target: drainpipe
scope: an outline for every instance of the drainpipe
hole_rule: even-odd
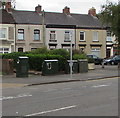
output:
[[[15,37],[14,46],[14,50],[16,53],[16,22],[15,24],[15,32],[14,39]]]
[[[42,18],[42,23],[43,35],[43,40],[44,46],[46,46],[45,33],[45,25],[44,27],[45,23],[45,13],[43,9]]]
[[[75,31],[75,49],[76,51],[77,47],[76,44],[77,46],[76,35],[76,26],[74,27]]]

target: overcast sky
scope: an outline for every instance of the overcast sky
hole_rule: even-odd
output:
[[[102,5],[107,3],[105,2],[109,0],[16,0],[16,9],[19,10],[27,10],[34,11],[36,5],[37,6],[39,3],[42,7],[42,11],[44,9],[45,11],[52,12],[62,12],[62,9],[66,6],[68,6],[70,8],[70,12],[73,13],[87,14],[88,13],[88,9],[92,8],[92,7],[96,8],[96,11],[97,13],[100,12],[101,8],[101,4]],[[119,1],[117,0],[110,0],[108,1],[116,3]]]

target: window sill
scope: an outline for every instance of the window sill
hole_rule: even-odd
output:
[[[41,41],[39,40],[32,40],[35,41]]]
[[[24,41],[26,40],[22,40],[18,39],[17,41]]]
[[[64,42],[71,42],[71,40],[64,40]]]
[[[57,40],[49,40],[49,42],[57,42]]]
[[[79,40],[79,42],[87,42],[84,40]]]
[[[97,40],[93,40],[93,42],[100,42]]]

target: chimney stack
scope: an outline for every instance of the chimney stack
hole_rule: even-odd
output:
[[[89,8],[88,14],[94,16],[96,16],[96,10],[93,6],[90,10]]]
[[[35,7],[35,11],[38,13],[40,13],[42,9],[42,7],[43,6],[39,5]]]
[[[63,10],[63,14],[64,13],[68,15],[70,14],[70,8],[66,6]]]
[[[7,12],[11,12],[12,8],[11,2],[6,2],[5,7],[5,8]]]

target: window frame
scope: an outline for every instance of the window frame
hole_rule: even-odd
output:
[[[51,30],[49,34],[50,37],[50,41],[56,41],[56,31],[55,30]],[[52,35],[53,35],[53,36],[52,37]],[[53,37],[55,38],[52,38]]]
[[[70,31],[65,31],[64,34],[64,41],[66,42],[70,42],[71,40],[70,35]]]
[[[80,40],[78,41],[85,41],[85,31],[80,31]],[[83,33],[83,39],[81,39],[81,33]]]
[[[17,31],[18,35],[17,33],[18,39],[18,40],[23,41],[25,40],[24,37],[24,29],[18,29],[18,33]],[[19,38],[20,33],[22,36],[22,38]],[[20,30],[23,31],[23,32],[19,32]]]
[[[1,54],[10,53],[10,48],[6,47],[0,47],[0,52]],[[9,49],[7,50],[4,49]]]
[[[97,42],[99,41],[98,36],[99,36],[99,32],[98,31],[94,31],[93,34],[93,43],[94,41]]]
[[[34,29],[34,39],[33,39],[34,41],[39,41],[40,40],[40,30],[39,29]],[[35,39],[35,34],[38,37]],[[38,39],[37,39],[38,38]]]
[[[8,37],[8,28],[5,28],[5,27],[0,27],[1,31],[2,31],[2,29],[5,29],[6,30],[4,35],[5,35],[5,37],[0,37],[0,40],[7,40]],[[2,33],[2,32],[1,33]]]

